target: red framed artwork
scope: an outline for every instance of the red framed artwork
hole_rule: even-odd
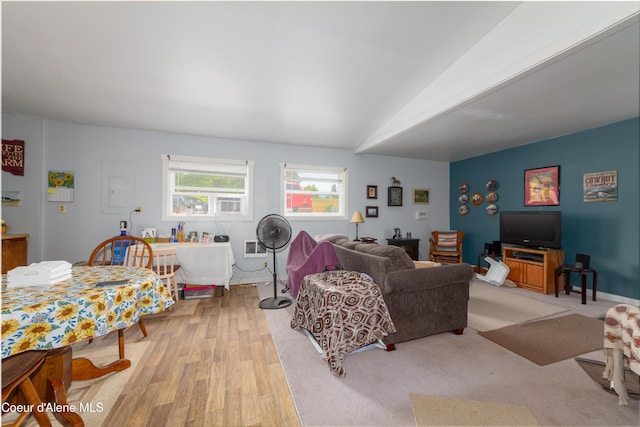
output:
[[[555,206],[559,205],[560,177],[560,165],[525,170],[524,181],[524,206]]]

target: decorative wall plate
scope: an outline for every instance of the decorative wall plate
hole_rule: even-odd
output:
[[[471,203],[475,206],[482,204],[483,198],[482,194],[476,192],[471,195]]]
[[[466,215],[468,213],[468,209],[467,205],[463,205],[458,208],[459,215]]]
[[[469,188],[468,189],[468,185],[465,183],[464,183],[459,186],[459,192],[462,193],[467,193]]]
[[[491,204],[486,207],[486,210],[489,215],[494,215],[497,213],[498,209],[496,205],[495,204]]]
[[[498,200],[498,196],[497,193],[493,192],[491,192],[486,195],[486,201],[492,203],[497,201]]]
[[[492,179],[493,180],[488,181],[488,182],[486,185],[487,190],[490,191],[495,191],[498,187],[498,183],[497,181]]]
[[[468,201],[468,196],[465,194],[461,194],[458,199],[460,204],[466,204]]]

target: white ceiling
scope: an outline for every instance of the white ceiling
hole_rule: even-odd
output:
[[[640,116],[640,43],[639,2],[262,2],[2,2],[2,110],[92,125],[133,128],[289,144],[347,148],[356,152],[444,161],[455,161]]]

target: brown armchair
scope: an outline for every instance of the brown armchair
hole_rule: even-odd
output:
[[[446,263],[461,263],[463,254],[462,249],[463,231],[433,231],[430,240],[430,260],[435,262]]]

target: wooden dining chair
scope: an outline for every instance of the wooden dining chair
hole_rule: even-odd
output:
[[[152,255],[153,251],[149,243],[140,238],[132,236],[115,236],[100,243],[91,253],[88,263],[89,266],[123,265],[141,268],[151,268],[153,261]]]
[[[435,262],[448,263],[462,263],[462,241],[465,233],[462,231],[433,231],[430,240],[430,260]]]
[[[153,250],[149,243],[140,238],[132,236],[115,236],[102,242],[92,251],[87,264],[90,266],[107,266],[120,265],[138,268],[144,268],[151,269],[153,264]],[[124,332],[121,328],[118,332],[119,354],[121,359],[124,358]],[[146,327],[140,317],[138,324],[144,336],[147,337]]]
[[[152,268],[159,278],[164,282],[173,298],[177,301],[179,300],[179,293],[176,272],[181,266],[175,263],[176,249],[172,247],[157,247],[153,249],[153,264]]]
[[[2,360],[2,403],[6,402],[13,392],[17,389],[22,393],[28,405],[32,405],[33,410],[28,412],[21,412],[13,423],[7,424],[13,427],[20,426],[32,412],[40,426],[52,426],[48,416],[45,412],[38,411],[38,405],[42,404],[42,399],[38,394],[30,378],[30,377],[44,362],[46,355],[46,351],[26,351],[6,358]],[[28,407],[26,404],[22,407]]]

